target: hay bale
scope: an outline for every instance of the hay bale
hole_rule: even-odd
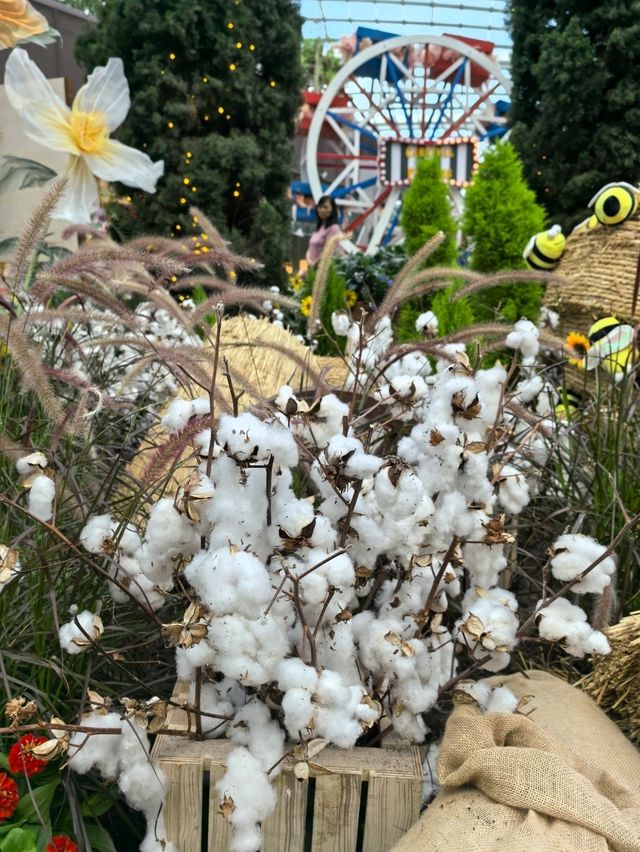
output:
[[[640,610],[624,618],[620,623],[604,629],[611,646],[611,654],[594,656],[594,667],[592,672],[578,684],[605,710],[615,715],[621,728],[633,742],[640,745]]]
[[[570,280],[569,284],[560,285],[550,282],[547,286],[543,304],[560,314],[559,335],[564,337],[568,332],[573,330],[585,333],[596,319],[614,314],[622,321],[632,322],[640,320],[640,309],[632,316],[631,307],[640,250],[640,216],[614,227],[600,227],[569,236],[564,253],[556,270],[557,274]]]

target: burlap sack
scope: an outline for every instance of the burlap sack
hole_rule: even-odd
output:
[[[394,846],[392,852],[597,852],[640,852],[640,754],[588,696],[548,673],[535,671],[501,679],[517,696],[534,696],[524,710],[529,715],[492,713],[483,716],[473,704],[456,706],[447,724],[438,763],[438,776],[443,788],[415,826]]]

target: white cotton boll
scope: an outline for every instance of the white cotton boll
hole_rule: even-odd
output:
[[[465,693],[474,699],[481,710],[485,709],[489,702],[492,689],[488,684],[483,681],[477,681],[465,680],[458,683],[455,688],[456,691]]]
[[[221,690],[221,684],[205,682],[201,684],[200,699],[200,707],[203,714],[213,714],[217,716],[233,716],[235,708],[233,703],[223,697],[224,693],[228,695],[234,692],[230,687]],[[203,715],[201,719],[203,737],[212,738],[217,738],[222,736],[226,733],[229,723],[219,718]],[[188,699],[191,703],[195,703],[195,683],[191,682],[189,686]],[[224,678],[222,683],[228,685],[234,683],[228,678]]]
[[[215,665],[216,659],[216,653],[206,639],[204,639],[187,649],[176,648],[176,660],[178,679],[183,680],[192,680],[194,674],[196,669],[208,665]]]
[[[348,687],[341,675],[337,672],[326,669],[320,674],[315,692],[321,702],[329,704],[342,705],[346,704],[349,699],[349,692]]]
[[[400,713],[394,714],[393,719],[394,732],[402,739],[417,744],[422,743],[426,737],[427,727],[421,715],[416,715],[404,708]]]
[[[93,734],[89,735],[75,731],[71,733],[69,744],[69,767],[74,771],[80,774],[85,774],[94,768],[98,770],[106,780],[115,781],[119,766],[119,735],[107,734]],[[83,727],[98,728],[110,728],[121,729],[123,723],[118,713],[101,714],[97,712],[93,712],[82,717]]]
[[[304,732],[309,727],[315,712],[315,708],[311,700],[312,693],[306,689],[295,687],[290,687],[285,693],[282,700],[282,710],[284,714],[284,720],[285,726],[292,740],[298,739],[300,731]]]
[[[539,325],[543,329],[546,325],[554,332],[558,327],[560,318],[557,312],[543,305],[540,310]]]
[[[105,545],[109,543],[112,537],[112,530],[114,523],[110,514],[95,515],[89,519],[83,528],[80,534],[80,543],[87,551],[97,554],[103,553]]]
[[[39,451],[36,451],[20,458],[16,460],[16,469],[21,476],[26,476],[38,471],[46,468],[48,463],[45,454]]]
[[[498,494],[498,500],[505,510],[511,514],[519,514],[528,503],[530,498],[528,483],[524,474],[510,464],[504,464],[500,471]]]
[[[55,498],[55,482],[43,473],[35,477],[29,490],[28,507],[30,513],[42,521],[47,522],[51,520],[53,515],[53,502]]]
[[[280,663],[277,670],[277,676],[279,688],[284,691],[299,687],[310,691],[314,691],[318,680],[318,675],[316,671],[313,667],[306,664],[299,658],[287,658]]]
[[[235,807],[229,818],[235,830],[245,826],[253,826],[267,818],[274,810],[277,800],[276,792],[269,783],[269,778],[257,759],[244,747],[240,746],[229,753],[227,760],[227,772],[214,786],[221,801],[224,797],[233,799]],[[230,846],[231,852],[240,852],[232,841]],[[257,847],[245,851],[254,852],[261,846],[260,842]]]
[[[516,387],[516,391],[515,400],[524,405],[529,403],[538,396],[544,386],[544,381],[540,375],[535,375],[519,382]]]
[[[276,721],[272,719],[269,709],[260,701],[254,698],[237,712],[229,730],[229,737],[240,745],[246,746],[254,757],[258,759],[264,771],[268,771],[277,764],[284,754],[285,734]],[[276,777],[281,769],[279,765],[272,771],[271,778]]]
[[[301,535],[302,530],[306,527],[313,521],[315,514],[313,506],[310,502],[303,500],[298,500],[292,496],[283,506],[272,506],[272,516],[273,523],[278,525],[291,538],[296,538]]]
[[[68,653],[73,655],[82,653],[90,649],[91,645],[85,634],[95,640],[99,638],[102,633],[102,623],[98,616],[85,609],[76,616],[82,630],[77,625],[74,620],[61,626],[59,630],[59,639],[61,647]]]
[[[218,430],[218,440],[231,456],[240,461],[246,461],[250,459],[265,460],[272,456],[276,464],[286,467],[296,466],[298,459],[298,451],[292,434],[287,427],[276,420],[268,423],[260,420],[248,411],[236,417],[226,415],[221,418]]]
[[[334,311],[331,316],[331,322],[334,333],[338,336],[344,336],[348,335],[351,325],[351,320],[348,314],[344,311]]]
[[[597,559],[605,553],[606,548],[588,536],[580,534],[566,534],[559,537],[554,544],[552,550],[551,568],[553,576],[557,579],[566,582],[572,580],[584,571]],[[594,568],[579,582],[572,587],[572,592],[583,593],[593,593],[600,594],[611,581],[611,576],[615,573],[616,567],[614,556],[608,556]]]
[[[323,566],[328,582],[333,586],[339,590],[347,589],[352,586],[355,580],[355,574],[353,564],[351,560],[347,554],[342,554],[335,557]]]
[[[129,805],[135,809],[155,818],[162,804],[164,793],[163,784],[166,780],[161,770],[153,766],[147,756],[139,755],[135,761],[127,765],[118,778],[118,787],[124,795]]]
[[[327,709],[321,707],[317,709],[315,734],[328,740],[340,748],[348,749],[353,747],[362,733],[362,727],[359,721],[350,716],[341,708],[334,707]]]
[[[260,560],[252,554],[244,551],[232,551],[227,547],[212,552],[203,550],[195,556],[184,572],[186,578],[196,590],[203,601],[214,615],[222,615],[234,613],[256,618],[264,609],[273,595],[269,573]]]
[[[283,385],[280,389],[275,399],[275,404],[277,408],[284,412],[286,409],[287,404],[290,399],[294,400],[298,405],[298,401],[292,388],[287,385]]]
[[[178,512],[173,504],[173,500],[169,498],[162,498],[155,503],[150,512],[145,533],[145,538],[155,551],[163,554],[169,558],[193,554],[200,549],[200,538],[186,517]]]
[[[587,654],[600,653],[609,653],[610,649],[608,641],[604,635],[598,631],[593,630],[587,621],[587,616],[583,609],[572,604],[564,598],[557,598],[538,612],[538,631],[541,637],[553,641],[560,641],[564,648],[573,656],[581,658]],[[541,607],[543,601],[537,601],[536,610]]]
[[[195,405],[195,400],[187,399],[183,399],[179,398],[172,400],[166,412],[160,421],[166,430],[173,433],[178,432],[185,427],[191,418],[195,416],[196,412]],[[207,408],[207,412],[209,409],[209,400],[206,398]],[[201,399],[206,399],[202,396]]]
[[[436,373],[442,373],[448,370],[452,363],[456,363],[456,356],[466,352],[466,345],[463,343],[450,343],[452,344],[439,345],[436,350],[437,359],[436,364]]]
[[[487,713],[496,712],[510,714],[514,713],[518,705],[518,698],[505,686],[493,688],[490,695],[485,709]]]
[[[439,324],[436,316],[432,311],[428,311],[423,313],[416,319],[415,324],[416,330],[429,336],[434,337],[438,335]]]
[[[539,351],[539,329],[531,322],[525,319],[521,319],[515,324],[514,329],[507,337],[505,342],[507,347],[512,349],[521,351],[525,363],[531,363],[537,355]]]

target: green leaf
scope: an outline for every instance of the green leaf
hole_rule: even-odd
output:
[[[1,852],[37,852],[36,838],[34,833],[31,829],[13,828],[0,844],[0,848]]]
[[[18,241],[18,237],[11,237],[0,240],[0,254],[9,253],[14,248]]]
[[[7,772],[10,772],[10,769],[7,755],[4,752],[0,751],[0,770]]]
[[[41,186],[49,182],[56,176],[56,172],[44,165],[36,161],[6,154],[3,158],[4,162],[0,164],[0,194],[11,191]]]
[[[117,852],[116,848],[108,832],[98,824],[85,826],[87,836],[91,844],[91,848],[92,852]]]
[[[43,786],[33,788],[31,792],[24,795],[21,799],[15,812],[15,818],[24,820],[30,823],[36,823],[40,824],[41,819],[48,823],[51,804],[54,794],[60,782],[59,778]]]
[[[82,805],[81,811],[83,816],[98,818],[108,811],[114,805],[117,800],[112,796],[105,792],[96,792],[88,797],[88,798]]]

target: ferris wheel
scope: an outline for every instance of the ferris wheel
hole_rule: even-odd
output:
[[[343,244],[345,249],[373,254],[381,246],[392,244],[402,238],[398,226],[404,188],[409,185],[421,156],[439,156],[444,178],[451,186],[454,209],[460,212],[463,190],[471,180],[483,142],[506,131],[506,115],[511,87],[510,81],[492,55],[493,43],[476,39],[446,35],[395,36],[362,27],[355,34],[354,55],[342,66],[317,103],[309,126],[301,167],[316,202],[321,195],[333,195],[339,208],[343,230],[349,232],[352,240]]]

